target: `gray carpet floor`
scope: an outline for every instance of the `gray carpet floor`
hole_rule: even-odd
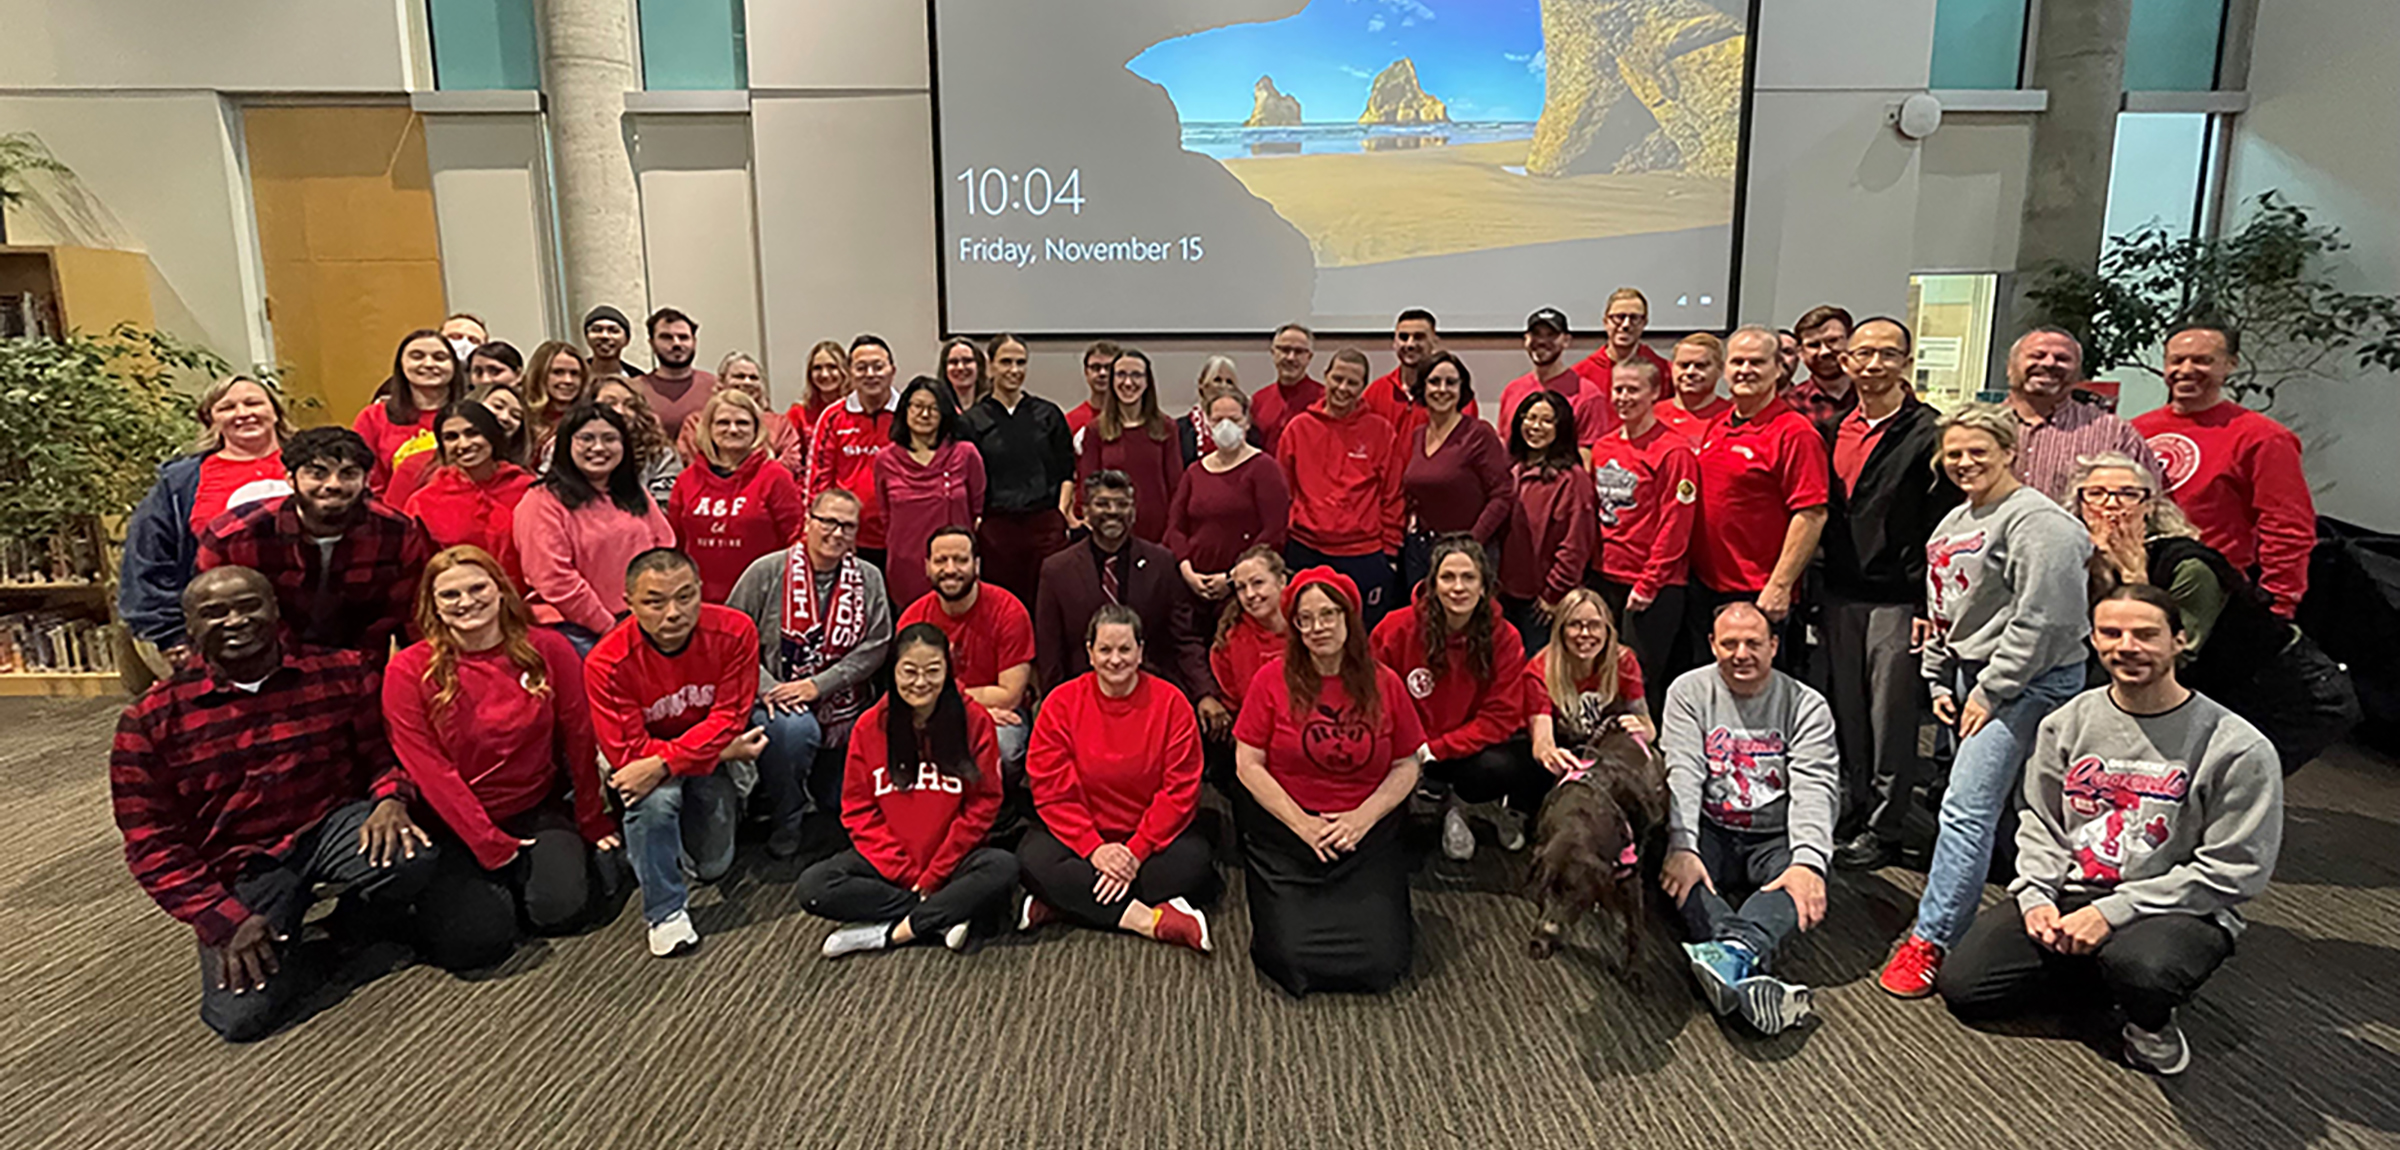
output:
[[[1250,967],[1238,883],[1216,916],[1216,956],[1056,927],[961,956],[927,948],[827,962],[815,954],[827,927],[793,905],[792,869],[747,852],[729,880],[695,897],[703,949],[675,962],[647,957],[634,908],[586,934],[531,945],[491,976],[467,981],[416,965],[364,982],[308,1021],[249,1048],[225,1047],[198,1023],[191,933],[159,912],[128,878],[108,811],[104,763],[115,707],[109,703],[0,702],[7,831],[0,835],[0,1147],[41,1147],[1010,1147],[2071,1147],[2075,1150],[2400,1145],[2400,769],[2344,749],[2294,779],[2281,873],[2234,957],[2184,1017],[2196,1063],[2168,1083],[2118,1067],[2089,1025],[2067,1020],[1994,1033],[1960,1027],[1936,1003],[1892,1001],[1872,986],[1874,970],[1911,915],[1916,876],[1902,869],[1837,880],[1828,922],[1788,954],[1786,975],[1818,985],[1821,1026],[1762,1041],[1701,1008],[1662,933],[1626,973],[1606,932],[1586,926],[1572,949],[1544,963],[1526,956],[1531,907],[1510,891],[1522,862],[1488,848],[1469,872],[1429,866],[1418,879],[1419,966],[1389,997],[1286,999]]]

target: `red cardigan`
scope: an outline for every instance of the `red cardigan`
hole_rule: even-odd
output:
[[[854,846],[888,881],[929,894],[945,883],[963,857],[982,844],[1002,802],[1002,781],[994,724],[985,708],[966,699],[969,749],[979,774],[973,783],[964,783],[923,764],[908,790],[894,787],[887,777],[887,715],[893,699],[888,694],[871,705],[852,726],[844,778],[842,820]]]
[[[1103,695],[1096,674],[1086,674],[1059,687],[1046,699],[1035,722],[1026,759],[1027,784],[1044,825],[1067,847],[1086,858],[1107,842],[1121,842],[1140,860],[1147,860],[1190,826],[1198,801],[1203,758],[1193,708],[1179,690],[1148,674],[1140,674],[1129,697],[1114,700]]]
[[[1428,659],[1418,618],[1418,606],[1412,603],[1392,612],[1373,630],[1371,646],[1376,659],[1398,674],[1421,718],[1432,759],[1458,759],[1502,742],[1525,726],[1521,676],[1526,657],[1520,637],[1492,605],[1493,659],[1491,680],[1479,683],[1467,672],[1464,635],[1451,636],[1439,668]]]

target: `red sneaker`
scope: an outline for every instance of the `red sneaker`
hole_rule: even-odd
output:
[[[1888,993],[1904,999],[1924,998],[1932,994],[1943,957],[1939,947],[1911,933],[1899,946],[1880,974],[1878,984]]]
[[[1159,941],[1187,947],[1203,953],[1210,953],[1211,947],[1208,924],[1204,914],[1180,897],[1158,907],[1154,936]]]
[[[1018,924],[1018,930],[1022,932],[1031,931],[1049,923],[1058,920],[1062,917],[1056,909],[1030,894],[1026,894],[1021,906]]]

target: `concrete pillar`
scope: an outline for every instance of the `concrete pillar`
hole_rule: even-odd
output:
[[[649,309],[638,193],[626,133],[623,95],[640,86],[633,59],[629,4],[624,0],[540,0],[545,57],[543,65],[564,298],[571,338],[580,342],[580,318],[592,307],[606,302],[624,310],[638,328]]]
[[[2048,109],[2035,120],[2019,244],[2019,293],[2015,308],[2018,330],[2041,321],[2022,293],[2053,267],[2095,270],[2102,246],[2116,122],[2122,103],[2125,50],[2132,0],[2048,0],[2040,6],[2030,87],[2048,91]]]

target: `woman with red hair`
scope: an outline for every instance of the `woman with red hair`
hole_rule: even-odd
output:
[[[1417,783],[1424,736],[1419,717],[1398,675],[1370,656],[1359,591],[1351,580],[1327,567],[1300,572],[1285,588],[1281,604],[1289,625],[1284,656],[1263,667],[1245,692],[1235,729],[1238,788],[1232,797],[1243,842],[1254,964],[1294,996],[1316,991],[1379,992],[1393,987],[1410,969],[1413,931],[1408,882],[1410,866],[1396,813]]]

